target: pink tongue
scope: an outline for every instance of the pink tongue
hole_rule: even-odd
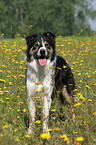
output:
[[[39,63],[42,67],[43,66],[46,64],[46,59],[39,59]]]

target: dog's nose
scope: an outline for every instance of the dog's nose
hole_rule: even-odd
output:
[[[43,49],[41,49],[40,52],[41,55],[44,55],[45,54],[45,50]]]

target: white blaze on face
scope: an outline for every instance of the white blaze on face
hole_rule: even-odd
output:
[[[37,54],[38,56],[42,56],[40,53],[41,50],[45,50],[45,55],[44,53],[45,57],[46,58],[42,58],[41,60],[41,58],[38,60],[40,65],[43,66],[45,66],[46,62],[47,51],[45,46],[44,43],[43,38],[41,38],[42,42],[42,47],[40,47]]]

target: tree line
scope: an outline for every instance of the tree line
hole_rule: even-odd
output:
[[[92,9],[91,4],[92,3],[88,1],[90,0],[13,0],[1,0],[0,3],[0,36],[2,33],[7,37],[14,37],[18,34],[20,34],[22,36],[27,35],[30,33],[41,33],[45,31],[49,30],[60,35],[64,35],[62,36],[69,35],[75,35],[79,32],[81,32],[83,34],[90,33],[91,31],[90,25],[88,23],[88,17],[93,18],[95,18],[96,11]]]

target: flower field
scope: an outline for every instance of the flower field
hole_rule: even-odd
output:
[[[76,91],[76,95],[79,99],[79,102],[75,102],[70,107],[69,105],[63,106],[60,103],[59,99],[55,98],[52,104],[50,112],[49,126],[49,130],[50,134],[42,134],[42,121],[38,117],[39,113],[36,116],[35,129],[34,134],[31,135],[27,134],[29,118],[29,113],[27,105],[27,96],[25,78],[26,80],[26,71],[27,63],[24,59],[24,56],[26,48],[26,44],[25,39],[20,37],[13,39],[2,39],[0,42],[0,48],[1,52],[0,57],[0,98],[0,144],[3,145],[41,145],[45,144],[58,145],[67,145],[65,144],[74,145],[96,145],[96,36],[88,37],[80,36],[74,37],[63,37],[59,36],[56,40],[56,45],[57,53],[66,59],[71,68],[75,78],[76,84],[76,89],[73,91]],[[74,108],[76,116],[74,122],[72,119],[72,108]],[[43,112],[42,111],[42,106],[38,102],[38,112]],[[39,94],[36,98],[37,103],[39,99]]]

